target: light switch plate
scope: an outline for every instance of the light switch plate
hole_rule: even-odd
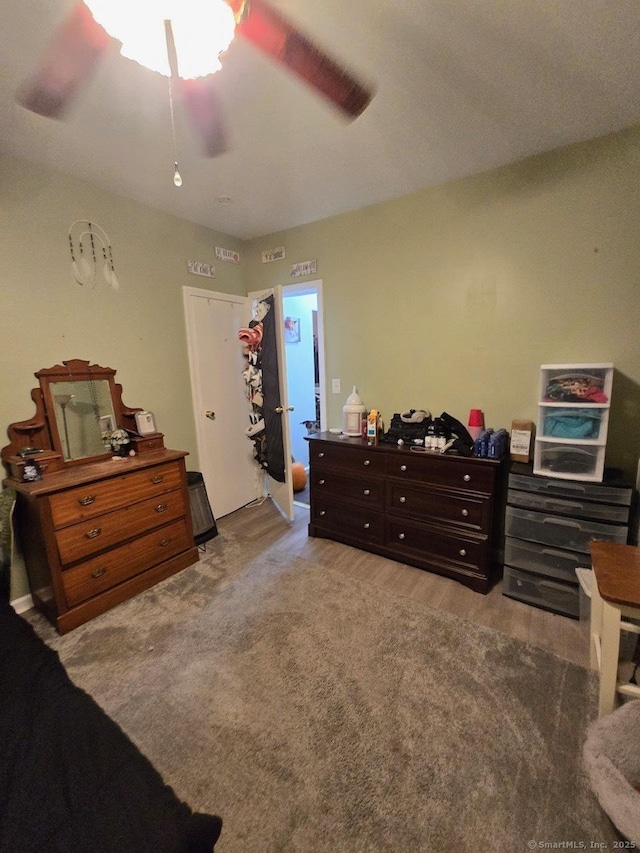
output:
[[[341,380],[338,378],[334,378],[336,379],[332,379],[332,392],[335,394],[341,393]]]

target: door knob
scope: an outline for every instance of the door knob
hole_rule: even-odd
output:
[[[206,410],[205,412],[205,416],[209,419],[211,420],[215,420],[216,415],[214,414],[216,413],[210,410]]]
[[[274,409],[275,412],[280,414],[283,413],[284,409],[282,406],[279,406]],[[290,412],[292,412],[295,410],[294,407],[290,406],[285,409]]]

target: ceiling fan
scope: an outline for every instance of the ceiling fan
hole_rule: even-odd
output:
[[[359,116],[371,101],[373,92],[304,34],[289,20],[265,0],[209,0],[201,6],[208,12],[210,5],[218,4],[232,18],[230,41],[236,36],[243,38],[300,78],[318,93],[333,103],[349,121]],[[106,19],[101,18],[98,0],[78,1],[50,40],[34,71],[18,90],[17,101],[27,109],[47,117],[60,118],[94,72],[110,44],[112,36],[121,41],[109,24],[103,25],[117,4],[112,0],[107,5]],[[166,71],[202,143],[205,155],[213,158],[227,150],[221,113],[210,73],[190,77],[188,73],[180,74],[174,32],[173,12],[161,9],[160,22],[164,24]],[[124,5],[123,19],[146,26],[144,6],[161,7],[159,0],[129,0]],[[197,19],[187,20],[187,33],[190,37],[203,28]],[[207,50],[215,62],[218,52],[214,44],[215,33],[211,33],[211,48],[207,43]],[[173,4],[184,13],[186,0],[178,0]],[[219,55],[223,60],[226,49],[224,45]]]

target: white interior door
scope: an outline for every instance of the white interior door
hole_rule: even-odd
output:
[[[183,294],[198,452],[201,470],[214,516],[219,518],[251,502],[260,494],[260,473],[253,456],[253,445],[244,432],[248,428],[250,407],[242,374],[245,365],[237,330],[247,325],[252,305],[248,298],[188,287],[183,287]]]
[[[288,414],[291,410],[288,402],[285,349],[284,342],[284,323],[282,286],[278,286],[274,288],[257,292],[252,292],[247,295],[254,305],[268,296],[274,296],[275,323],[278,373],[278,382],[280,394],[280,401],[275,410],[280,416],[282,428],[285,481],[281,483],[268,476],[268,486],[270,496],[284,517],[290,521],[294,520],[294,509],[291,458],[291,444]]]

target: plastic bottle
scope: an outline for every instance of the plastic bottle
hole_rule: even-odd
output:
[[[352,393],[349,395],[343,408],[343,425],[342,430],[343,434],[356,437],[361,436],[362,426],[362,420],[365,413],[366,409],[360,398],[354,384]]]
[[[377,445],[378,441],[378,418],[379,416],[377,410],[373,409],[368,413],[367,426],[367,442],[371,445]]]

